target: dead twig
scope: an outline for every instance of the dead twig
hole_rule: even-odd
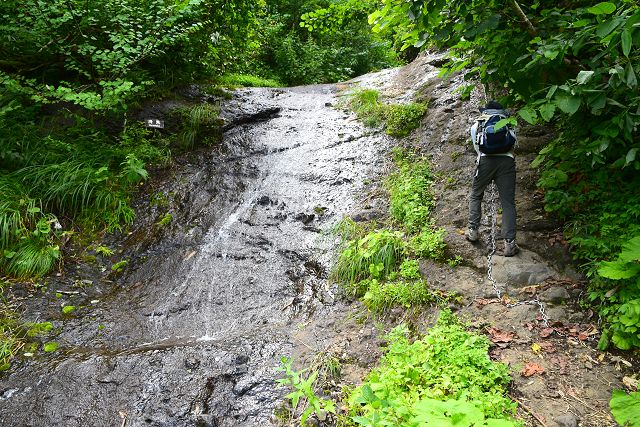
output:
[[[528,413],[543,427],[547,427],[546,423],[535,413],[527,406],[516,398],[510,395],[508,396],[517,403]]]

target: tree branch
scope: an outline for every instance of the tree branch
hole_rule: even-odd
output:
[[[533,38],[538,34],[536,29],[528,18],[522,10],[516,0],[509,0],[512,8],[525,24],[528,32]]]

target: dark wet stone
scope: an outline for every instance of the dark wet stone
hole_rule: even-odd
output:
[[[353,182],[353,180],[349,178],[343,177],[344,178],[339,178],[337,179],[329,185],[336,186],[341,185],[348,184]]]
[[[200,361],[193,357],[188,357],[187,359],[186,357],[184,364],[187,369],[196,369],[200,365]]]
[[[436,58],[428,62],[428,64],[433,66],[437,68],[440,68],[445,65],[448,61],[448,59],[443,56],[444,57]]]
[[[195,421],[195,427],[216,427],[220,426],[215,416],[206,414],[198,415]]]
[[[301,221],[303,224],[307,225],[312,222],[315,218],[315,214],[299,213],[294,217],[297,221]]]
[[[236,357],[235,363],[239,365],[246,364],[249,360],[249,356],[245,354],[241,354]]]
[[[264,195],[265,196],[261,196],[257,201],[258,204],[262,206],[266,206],[273,203],[272,201],[268,196]]]

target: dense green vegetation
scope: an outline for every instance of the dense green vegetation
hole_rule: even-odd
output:
[[[450,49],[449,73],[464,70],[467,79],[477,78],[496,96],[508,105],[519,107],[519,117],[528,122],[554,125],[559,131],[558,138],[542,150],[535,164],[542,167],[541,187],[544,191],[547,210],[567,221],[566,232],[575,254],[592,280],[590,299],[599,305],[609,325],[600,343],[604,348],[611,340],[619,349],[640,345],[640,289],[633,278],[619,278],[613,283],[608,276],[596,274],[601,261],[615,258],[625,243],[640,235],[640,200],[637,190],[640,186],[640,144],[637,127],[640,123],[640,93],[637,76],[640,71],[640,7],[636,1],[603,2],[579,0],[550,4],[538,1],[522,4],[515,1],[506,2],[421,0],[406,2],[399,0],[383,0],[383,6],[369,17],[374,28],[382,33],[391,27],[398,29],[398,36],[406,45],[446,47]]]
[[[466,331],[462,323],[448,310],[443,310],[437,323],[424,337],[410,342],[407,326],[396,327],[387,337],[388,343],[385,355],[377,366],[369,374],[363,384],[351,392],[348,401],[352,419],[358,425],[368,426],[385,425],[422,425],[426,422],[444,426],[464,425],[513,426],[518,425],[511,420],[517,405],[507,397],[508,386],[511,381],[508,366],[490,360],[487,354],[489,343],[487,338]]]
[[[444,262],[445,245],[443,241],[444,231],[434,225],[430,218],[430,210],[433,205],[432,183],[433,177],[427,160],[418,153],[395,148],[393,155],[396,171],[389,176],[386,182],[390,200],[390,219],[382,227],[373,223],[358,224],[347,218],[338,226],[337,231],[344,240],[343,248],[335,264],[332,274],[333,279],[343,284],[346,293],[351,296],[360,297],[367,308],[376,314],[397,306],[408,308],[433,303],[446,302],[450,297],[441,292],[430,289],[426,281],[420,277],[418,260],[422,257]]]
[[[435,326],[423,336],[412,334],[405,324],[395,327],[385,338],[387,343],[384,356],[366,377],[362,385],[354,388],[344,388],[338,402],[317,394],[316,390],[330,388],[329,380],[335,379],[335,374],[339,372],[339,362],[332,357],[321,357],[319,363],[301,371],[293,371],[291,361],[285,358],[280,369],[286,376],[278,382],[293,389],[286,397],[291,405],[275,412],[284,425],[293,425],[297,419],[303,427],[312,414],[321,420],[330,419],[333,425],[346,426],[418,426],[422,425],[515,427],[521,424],[514,419],[516,404],[507,395],[511,379],[508,366],[491,360],[487,354],[490,344],[486,337],[468,331],[463,323],[447,309],[443,309]]]
[[[250,53],[230,68],[242,72],[261,75],[289,85],[316,83],[345,80],[372,70],[384,68],[398,63],[396,52],[391,47],[392,41],[387,37],[373,33],[368,23],[368,15],[375,10],[378,4],[377,0],[266,0],[266,7],[258,16],[258,25],[250,39]]]

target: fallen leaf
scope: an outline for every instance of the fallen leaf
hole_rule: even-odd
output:
[[[548,341],[545,341],[538,344],[545,353],[555,353],[556,351],[556,349],[553,343]]]
[[[548,337],[553,334],[554,330],[553,328],[543,328],[539,333],[540,337],[544,338]]]
[[[623,383],[630,391],[634,392],[638,390],[639,381],[638,380],[635,376],[630,376],[632,377],[625,376],[622,380]]]
[[[539,343],[534,343],[531,345],[531,349],[534,354],[539,355],[541,352],[542,348]]]
[[[524,293],[535,294],[540,285],[532,285],[530,286],[529,286],[522,288],[522,292]]]
[[[606,298],[610,298],[619,290],[619,286],[616,287],[608,291],[605,295]]]
[[[604,353],[602,353],[598,355],[597,358],[599,362],[603,362],[605,357]]]
[[[615,364],[619,364],[621,363],[628,367],[632,367],[632,364],[628,361],[618,356],[613,356],[611,359],[611,361],[617,363]]]
[[[485,306],[489,304],[500,302],[500,300],[496,299],[483,299],[479,298],[474,300],[474,304],[476,304],[476,306],[481,307]]]
[[[515,332],[509,331],[504,331],[497,328],[489,328],[488,333],[490,334],[490,338],[493,343],[508,343],[512,341],[516,336]]]
[[[530,377],[536,374],[543,374],[545,371],[543,367],[538,364],[534,362],[527,362],[525,365],[521,374],[522,375],[526,377]]]

